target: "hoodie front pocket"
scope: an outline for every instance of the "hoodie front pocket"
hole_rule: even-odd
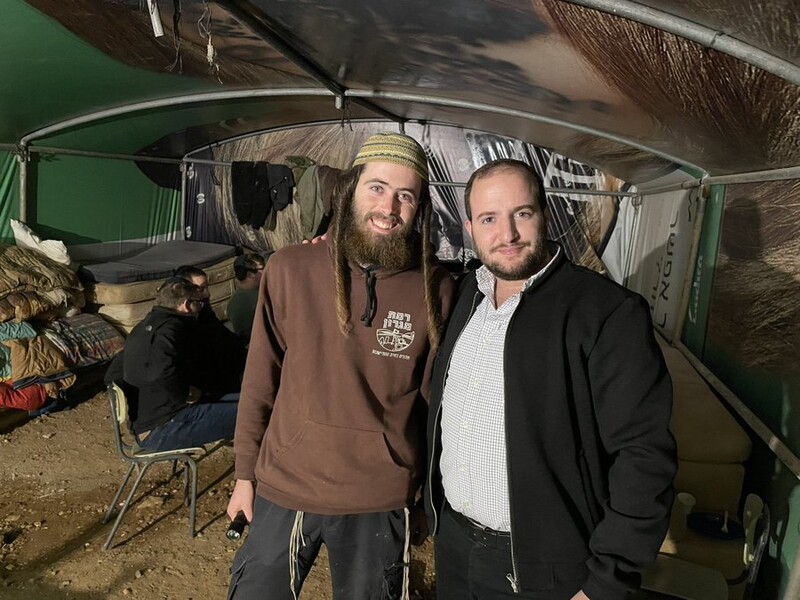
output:
[[[384,504],[387,499],[406,498],[412,476],[412,470],[395,462],[389,450],[383,432],[355,429],[319,423],[308,420],[286,446],[274,451],[272,463],[268,469],[275,477],[274,481],[283,483],[286,492],[327,499],[325,503],[333,508],[339,500],[349,505],[356,497],[365,507]]]

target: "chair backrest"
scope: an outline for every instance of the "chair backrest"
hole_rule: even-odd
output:
[[[743,554],[743,562],[745,567],[746,579],[744,598],[751,598],[763,554],[769,539],[770,525],[770,513],[768,507],[757,494],[749,494],[745,501],[742,521],[745,532],[745,540]]]
[[[745,541],[743,555],[744,566],[749,567],[754,558],[753,549],[755,542],[755,525],[763,514],[764,504],[762,499],[755,494],[749,494],[745,501],[742,522],[745,533]]]
[[[125,460],[132,458],[139,449],[130,427],[129,417],[128,402],[127,396],[120,385],[115,382],[108,384],[107,393],[111,408],[116,443],[118,451]]]

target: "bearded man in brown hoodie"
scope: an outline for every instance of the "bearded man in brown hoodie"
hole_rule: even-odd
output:
[[[262,281],[240,399],[234,443],[236,484],[227,510],[231,519],[241,511],[252,526],[233,563],[229,599],[296,599],[323,542],[328,550],[334,595],[337,600],[407,598],[409,541],[414,537],[424,539],[426,532],[418,501],[425,460],[424,430],[433,353],[454,292],[454,283],[445,270],[435,265],[430,239],[431,204],[426,156],[417,142],[402,134],[375,134],[366,141],[334,192],[335,212],[332,241],[286,248],[272,255]]]

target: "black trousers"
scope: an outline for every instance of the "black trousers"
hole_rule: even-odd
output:
[[[502,536],[484,536],[482,540],[453,517],[452,508],[446,505],[442,515],[438,533],[435,538],[436,600],[493,600],[498,599],[569,600],[579,591],[582,580],[562,581],[548,590],[523,590],[519,593],[514,593],[508,576],[512,573],[510,538]]]
[[[286,509],[256,496],[253,519],[244,542],[234,558],[228,600],[293,600],[299,596],[302,585],[324,542],[328,550],[334,598],[338,600],[393,600],[401,598],[407,572],[403,557],[406,550],[406,515],[404,510],[376,513],[330,516],[302,513],[302,524],[297,519],[297,511]]]

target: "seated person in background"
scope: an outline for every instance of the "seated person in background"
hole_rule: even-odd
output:
[[[130,332],[123,352],[114,359],[106,374],[106,382],[122,382],[136,388],[138,399],[130,406],[131,425],[139,444],[147,450],[158,451],[197,446],[223,439],[232,439],[238,405],[238,393],[221,395],[204,388],[200,349],[196,341],[196,320],[205,302],[195,285],[181,278],[173,277],[168,279],[158,288],[154,309]]]
[[[174,270],[174,277],[185,279],[195,285],[204,303],[204,305],[198,316],[198,321],[202,322],[219,321],[211,306],[211,299],[207,274],[200,268],[190,265],[183,265]]]
[[[226,308],[226,315],[232,327],[233,331],[243,339],[249,342],[258,296],[258,292],[265,261],[259,254],[249,253],[237,257],[234,263],[234,269],[237,289],[231,297]]]
[[[188,265],[177,268],[174,276],[188,281],[194,285],[204,303],[194,325],[196,332],[195,340],[199,347],[200,372],[203,378],[203,389],[208,390],[217,395],[239,390],[246,358],[246,342],[225,326],[216,315],[210,305],[211,300],[207,275],[202,269]]]

